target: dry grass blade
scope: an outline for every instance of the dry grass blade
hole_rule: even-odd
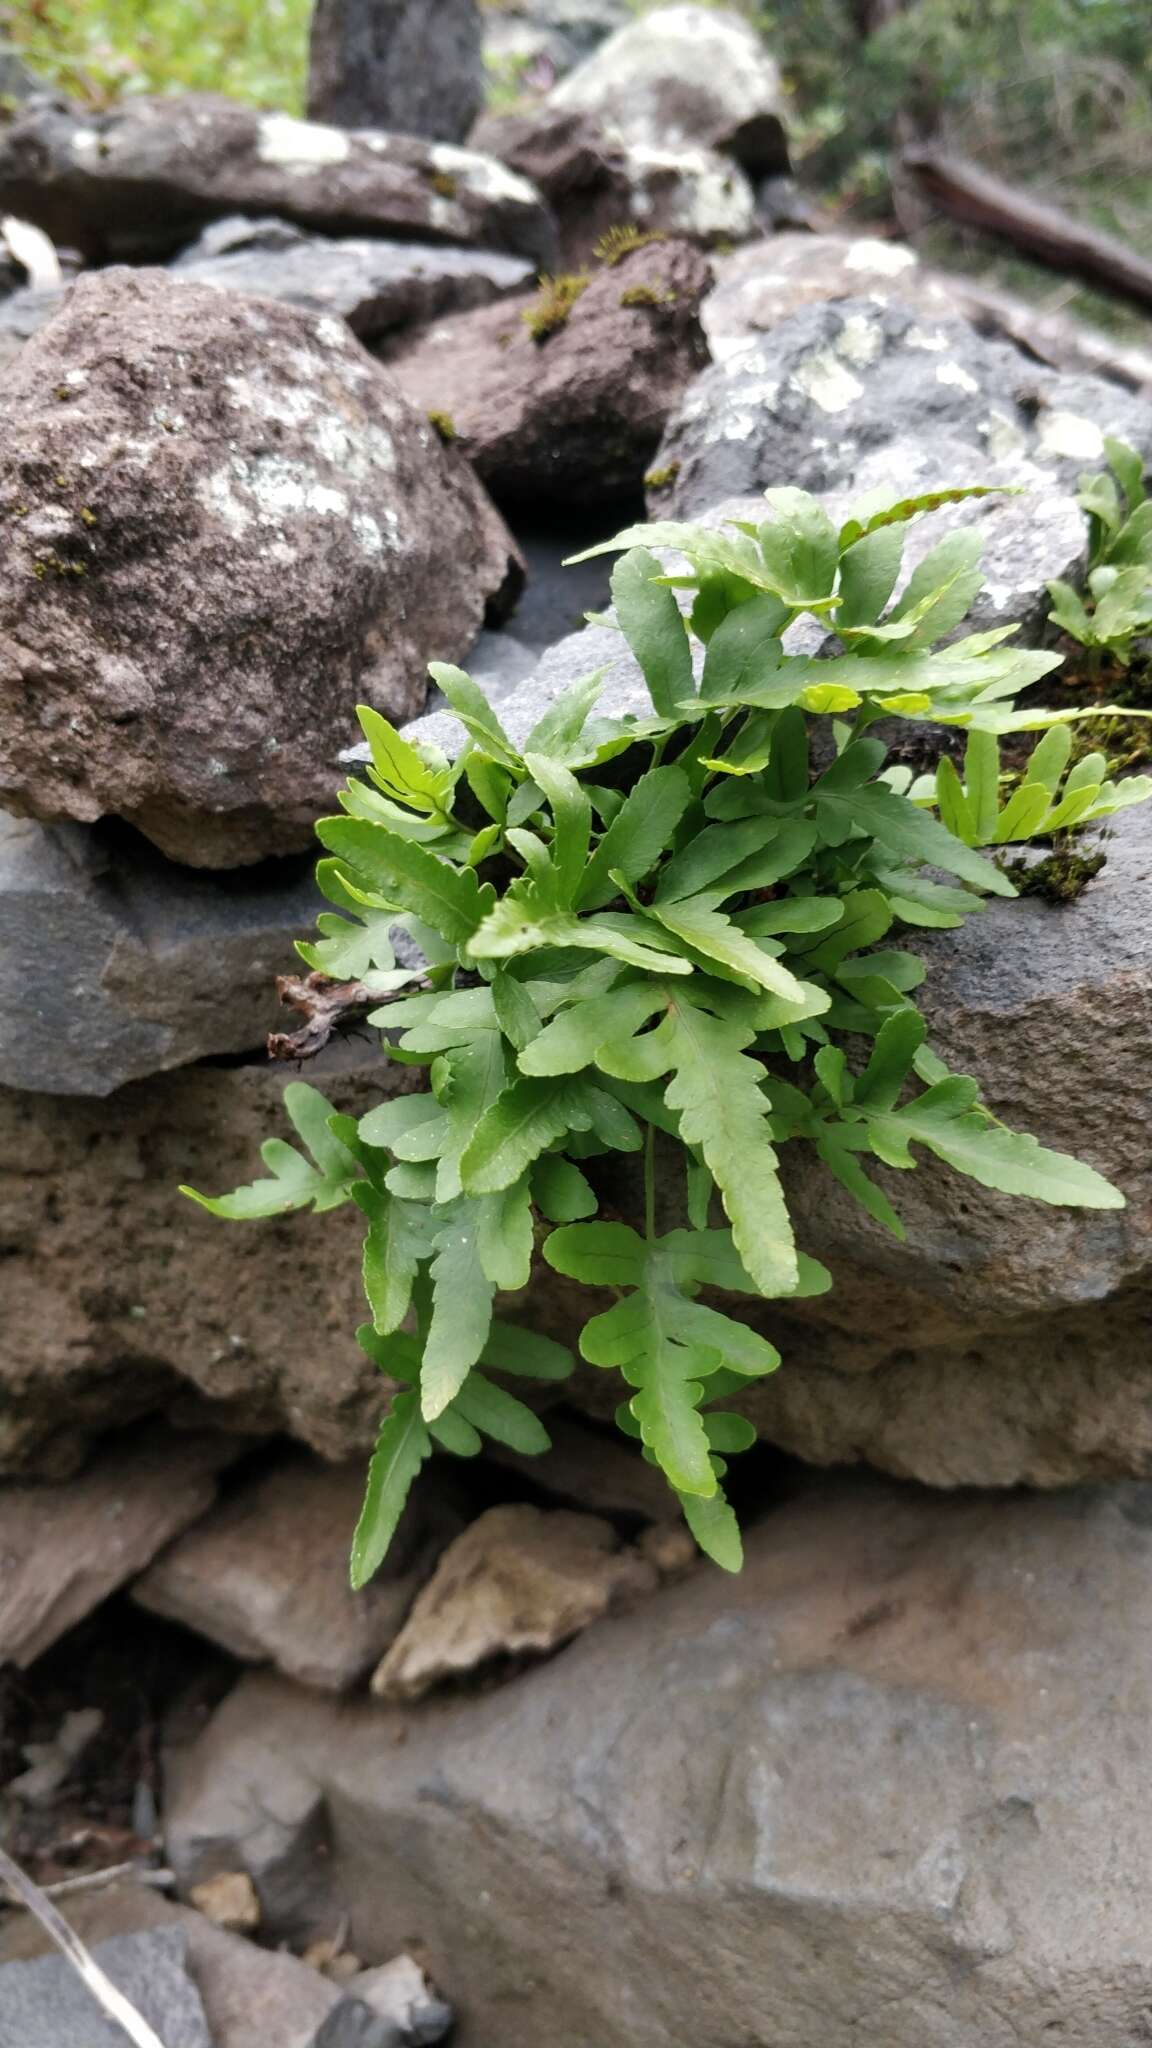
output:
[[[104,1973],[86,1947],[56,1909],[51,1900],[20,1868],[4,1850],[0,1847],[0,1877],[37,1919],[84,1982],[94,2000],[137,2048],[165,2048],[158,2035]]]

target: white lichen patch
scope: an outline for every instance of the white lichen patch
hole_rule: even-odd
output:
[[[195,493],[202,506],[220,520],[232,536],[240,538],[256,526],[279,528],[287,517],[307,515],[348,518],[350,502],[344,493],[321,481],[307,465],[284,458],[268,456],[249,459],[233,455],[227,465],[196,481]],[[283,533],[277,532],[277,540],[286,543]]]
[[[1037,423],[1038,448],[1047,455],[1087,461],[1101,460],[1104,453],[1103,434],[1093,421],[1066,411],[1052,410],[1041,414]]]
[[[73,157],[86,161],[98,153],[101,139],[98,133],[92,129],[82,128],[75,131],[69,140],[69,149]]]
[[[349,336],[349,331],[341,320],[335,317],[326,315],[317,321],[315,331],[317,339],[323,347],[345,351]]]
[[[865,314],[853,314],[846,319],[844,326],[834,345],[836,354],[845,360],[861,367],[871,364],[881,351],[883,344],[882,334],[876,323]]]
[[[949,337],[939,329],[931,329],[915,326],[908,329],[903,338],[904,346],[928,352],[943,352],[949,345]]]
[[[260,161],[293,174],[302,174],[345,162],[351,153],[351,143],[347,132],[322,124],[302,121],[286,115],[269,114],[260,121],[257,134],[257,153]]]
[[[974,377],[957,362],[950,360],[937,365],[935,375],[938,382],[942,385],[958,389],[968,393],[977,393],[980,388],[978,380]]]
[[[471,193],[490,202],[516,204],[535,209],[539,203],[535,188],[525,179],[498,161],[483,154],[446,144],[434,144],[429,151],[430,162],[436,172],[454,179]]]
[[[862,238],[851,245],[844,257],[844,267],[850,270],[886,276],[894,276],[917,266],[918,259],[914,251],[905,246],[872,238]]]
[[[792,386],[823,411],[834,414],[844,411],[863,395],[863,386],[838,358],[832,349],[818,350],[801,362],[790,379]]]

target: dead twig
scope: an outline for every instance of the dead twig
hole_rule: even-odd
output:
[[[104,1888],[123,1879],[129,1879],[143,1886],[164,1890],[174,1888],[176,1881],[175,1874],[170,1870],[145,1868],[134,1862],[122,1862],[90,1873],[74,1876],[39,1888],[44,1898],[55,1899]],[[31,1911],[26,1899],[9,1887],[7,1897],[0,1891],[0,1904]]]
[[[83,1981],[94,2000],[137,2048],[164,2048],[164,2044],[145,2019],[110,1980],[75,1932],[62,1917],[45,1892],[31,1880],[5,1851],[0,1847],[0,1878],[35,1917]]]
[[[276,985],[281,1003],[305,1016],[307,1023],[292,1033],[269,1033],[266,1043],[269,1058],[280,1061],[300,1061],[315,1057],[347,1019],[386,1005],[390,1001],[429,989],[428,980],[414,980],[401,990],[386,992],[373,991],[360,981],[338,982],[318,971],[305,976],[279,976]]]

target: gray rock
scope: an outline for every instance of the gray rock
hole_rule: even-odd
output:
[[[477,0],[317,0],[311,23],[308,111],[313,119],[349,129],[378,128],[450,142],[463,141],[483,103],[485,82],[482,54],[482,15]]]
[[[549,103],[558,109],[592,114],[626,141],[669,151],[701,147],[725,150],[750,170],[764,175],[789,169],[784,105],[778,68],[752,26],[738,15],[708,6],[681,4],[656,7],[618,30],[555,88]]]
[[[26,1668],[118,1588],[141,1572],[164,1547],[208,1510],[215,1498],[217,1473],[236,1453],[226,1438],[153,1433],[130,1445],[120,1444],[101,1450],[87,1471],[55,1488],[6,1486],[0,1494],[0,1664]]]
[[[413,1598],[460,1526],[458,1514],[429,1487],[414,1500],[390,1549],[386,1566],[363,1591],[353,1592],[348,1583],[348,1551],[364,1495],[364,1465],[327,1466],[314,1459],[291,1456],[239,1490],[167,1548],[134,1588],[134,1598],[145,1608],[182,1623],[245,1660],[270,1663],[302,1683],[337,1692],[348,1690],[382,1658],[404,1621]]]
[[[628,224],[642,232],[680,236],[707,247],[740,242],[756,230],[756,200],[750,180],[737,163],[709,148],[680,148],[626,141],[586,113],[561,111],[548,102],[517,114],[488,114],[475,130],[475,143],[538,185],[558,224],[561,268],[579,271],[592,260],[603,235]]]
[[[350,1991],[378,2018],[390,2024],[394,2031],[394,2041],[387,2044],[387,2048],[431,2048],[451,2031],[455,2017],[452,2007],[435,1995],[422,1968],[411,1955],[401,1954],[385,1965],[361,1973],[350,1982]]]
[[[429,658],[458,659],[500,593],[520,580],[512,541],[473,474],[335,318],[147,272],[114,269],[80,278],[61,311],[11,367],[0,391],[0,506],[14,536],[0,573],[0,638],[13,690],[0,744],[0,803],[47,821],[123,816],[171,857],[195,866],[232,867],[308,846],[315,816],[332,802],[340,779],[336,754],[355,731],[358,699],[400,717],[423,704]]]
[[[509,74],[518,83],[527,69],[533,87],[550,85],[591,54],[615,30],[625,25],[632,16],[627,0],[516,0],[485,11],[484,50],[488,69]]]
[[[1010,344],[981,337],[966,324],[930,318],[892,299],[878,305],[865,298],[806,305],[746,348],[700,373],[671,420],[655,462],[658,469],[677,465],[674,483],[659,496],[659,516],[685,517],[726,498],[785,483],[820,492],[853,486],[863,457],[898,438],[967,442],[1004,471],[1031,460],[1065,487],[1074,487],[1080,471],[1102,460],[1104,433],[1116,433],[1152,455],[1152,413],[1136,395],[1091,376],[1066,376],[1029,361]]]
[[[359,1954],[383,1954],[417,1928],[435,1974],[476,2040],[517,2048],[667,2048],[668,2043],[788,2042],[792,2047],[1011,2048],[1057,2036],[1071,2048],[1123,2048],[1138,2039],[1152,1992],[1152,1943],[1142,1902],[1152,1823],[1144,1756],[1151,1661],[1152,1508],[1147,1487],[1120,1486],[1051,1498],[940,1497],[871,1482],[840,1480],[812,1485],[751,1537],[741,1579],[704,1569],[636,1614],[603,1622],[555,1661],[488,1696],[406,1713],[331,1706],[261,1678],[235,1692],[204,1736],[173,1829],[187,1831],[209,1786],[238,1846],[253,1805],[271,1800],[287,1762],[325,1789],[333,1822],[332,1869]]]
[[[530,283],[533,265],[520,258],[444,244],[322,237],[308,234],[277,220],[251,221],[234,217],[211,225],[170,267],[174,274],[217,287],[248,292],[339,315],[364,342],[371,342],[394,330],[481,305]]]
[[[27,340],[37,333],[60,307],[66,296],[67,286],[21,286],[0,299],[0,373],[16,359]]]
[[[6,43],[0,44],[0,106],[9,111],[44,89],[42,82],[29,68],[15,50]]]
[[[254,1051],[283,1017],[275,995],[275,975],[293,969],[293,939],[310,936],[323,901],[314,885],[311,862],[277,863],[222,876],[193,872],[163,860],[147,843],[81,826],[53,828],[0,815],[0,1084],[55,1094],[107,1096],[128,1081],[210,1055]]]
[[[58,246],[78,247],[90,262],[168,257],[213,218],[236,213],[274,214],[322,233],[409,237],[502,249],[547,263],[552,251],[552,226],[536,191],[501,165],[472,151],[372,128],[348,131],[256,109],[209,93],[159,97],[129,96],[103,112],[38,100],[0,133],[0,207],[45,229]]]
[[[105,2015],[65,1957],[54,1955],[31,1961],[6,1964],[0,1971],[0,2048],[122,2048],[126,2037],[120,2026]],[[186,1970],[187,1937],[182,1927],[166,1927],[115,1939],[99,1946],[95,1960],[163,2040],[164,2048],[215,2048],[201,2000]]]

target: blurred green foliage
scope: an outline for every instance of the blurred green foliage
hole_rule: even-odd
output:
[[[218,91],[265,106],[301,111],[304,101],[310,0],[159,0],[14,0],[14,4],[0,4],[0,34],[47,84],[73,98],[100,106],[128,92]]]

